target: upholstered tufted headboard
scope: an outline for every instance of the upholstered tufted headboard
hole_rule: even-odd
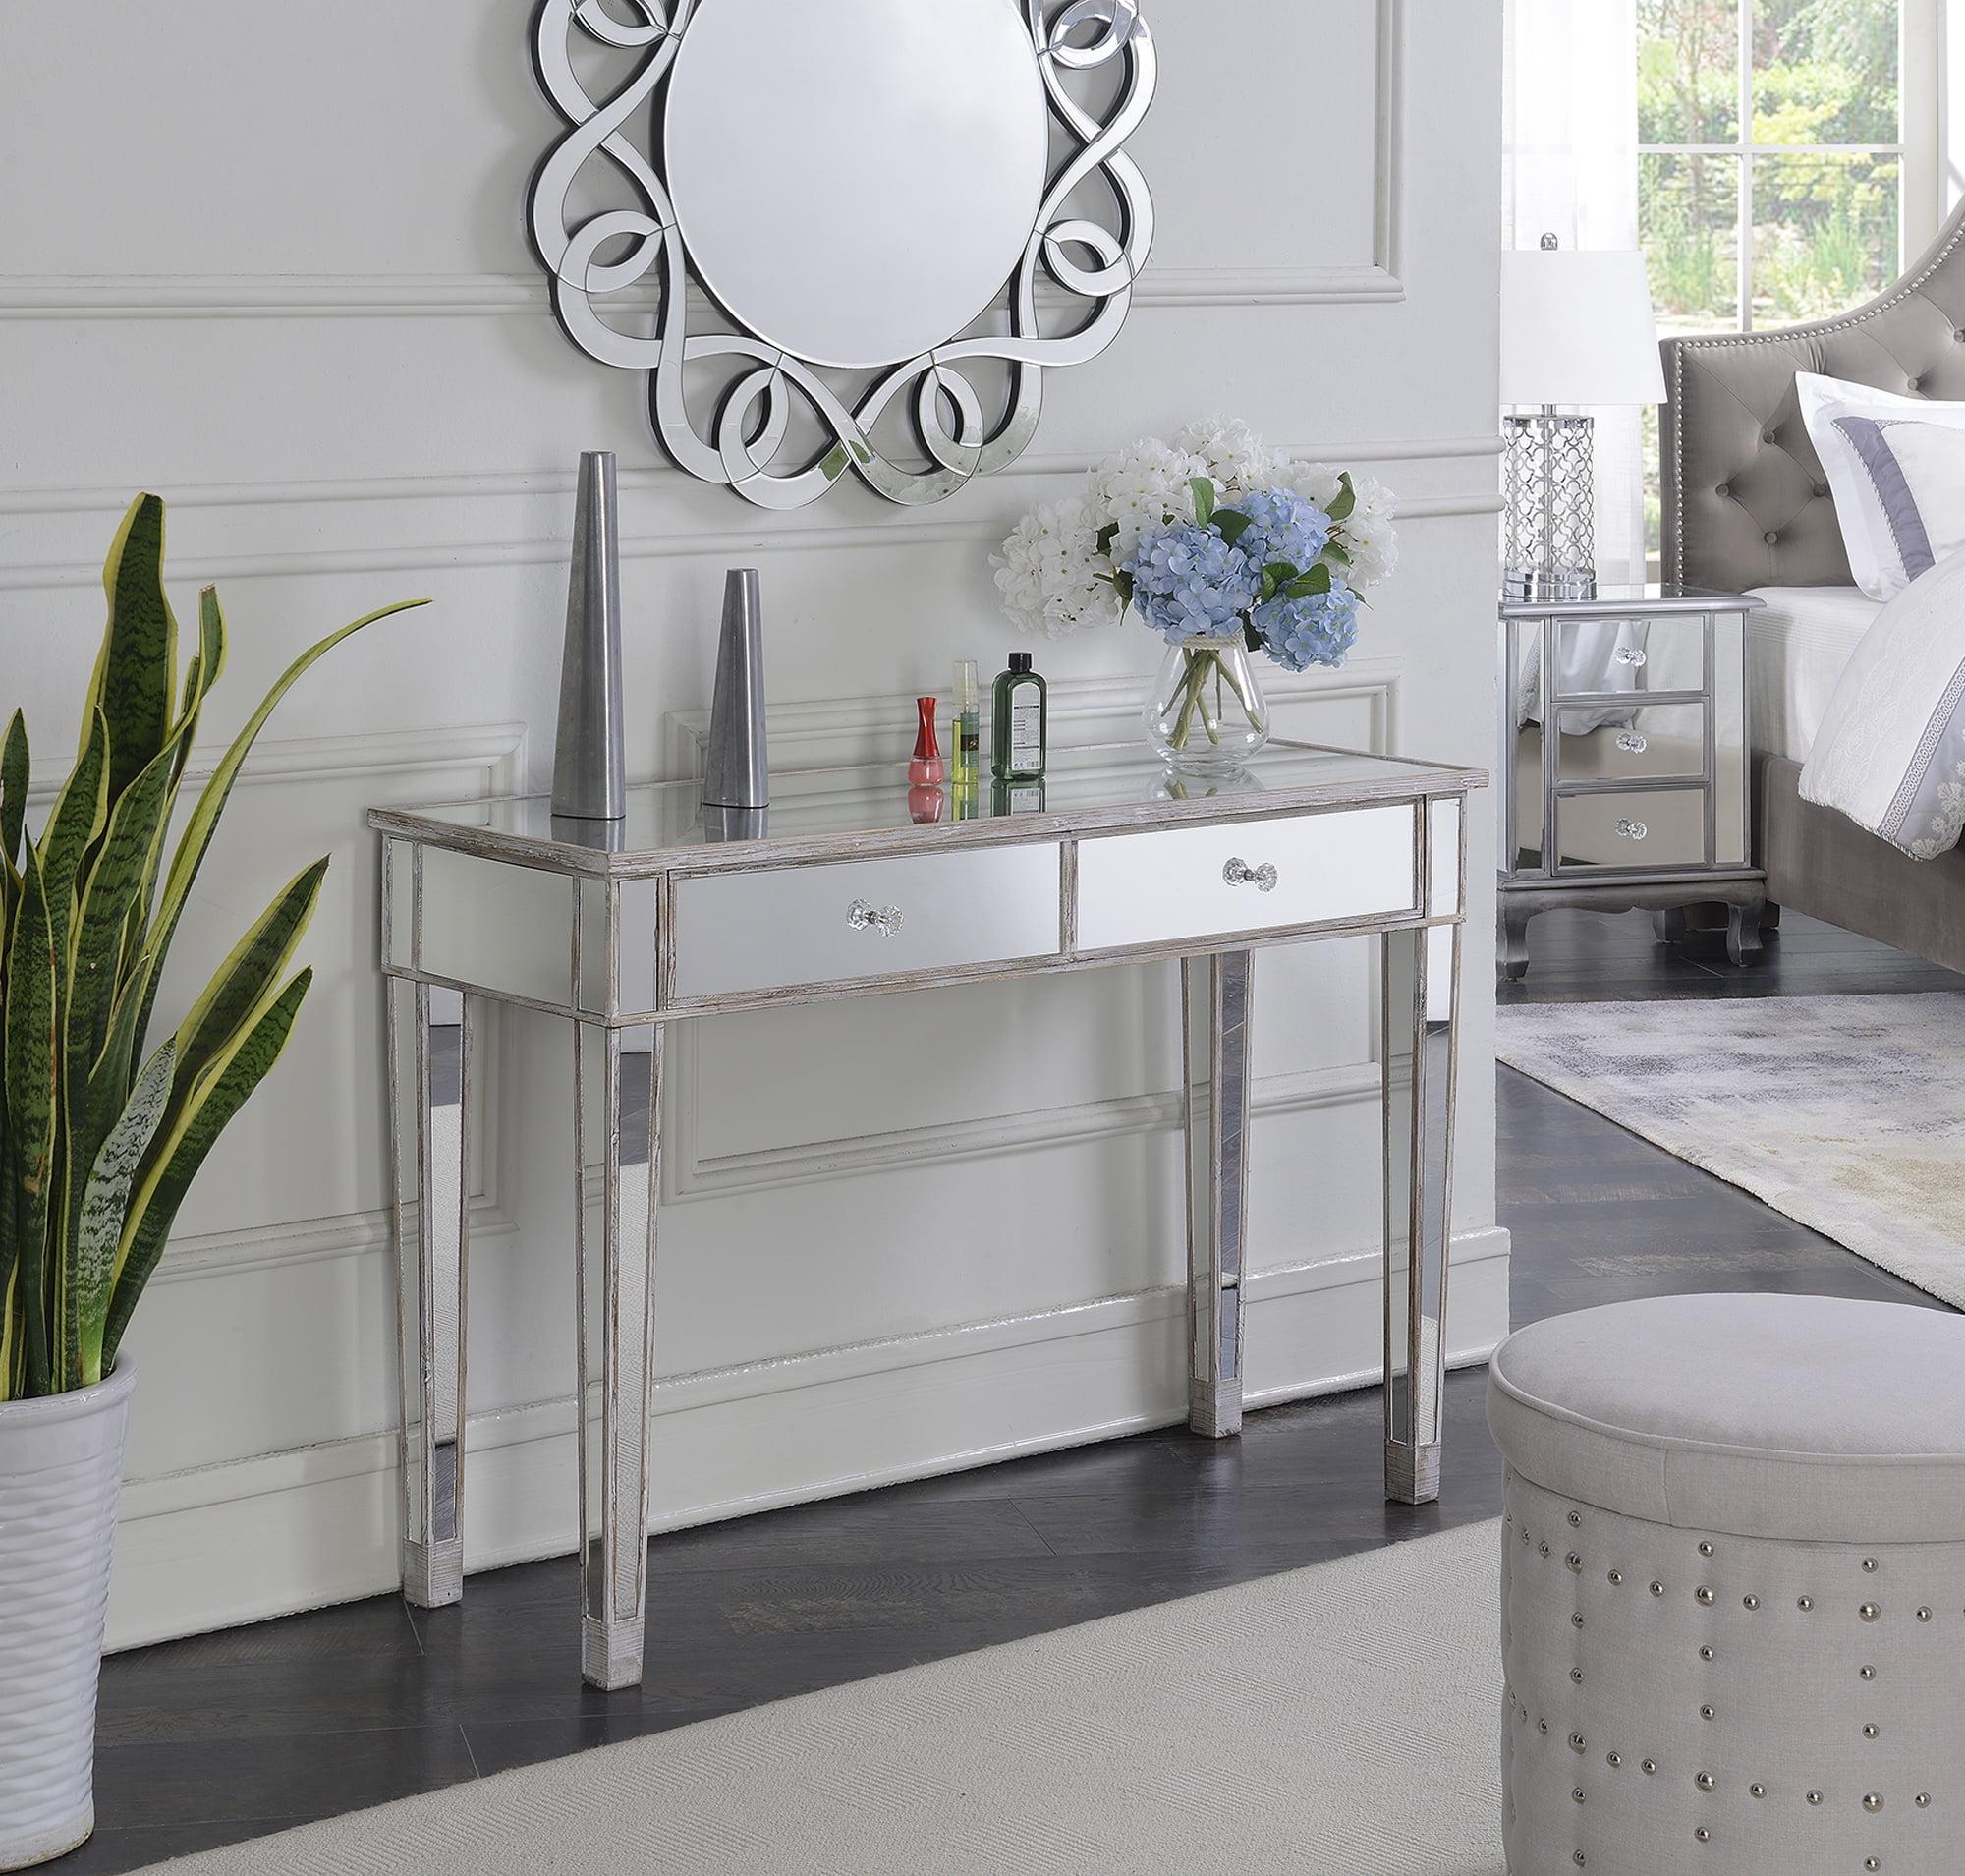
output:
[[[1794,381],[1796,371],[1811,371],[1898,393],[1965,401],[1965,206],[1960,207],[1929,251],[1895,285],[1874,301],[1836,318],[1783,330],[1670,340],[1662,345],[1669,401],[1660,427],[1664,577],[1714,590],[1847,584],[1852,579],[1827,485],[1800,416]]]

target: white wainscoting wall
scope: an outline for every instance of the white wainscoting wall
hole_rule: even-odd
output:
[[[762,568],[775,760],[782,767],[906,753],[917,691],[945,691],[957,655],[997,669],[1010,644],[990,585],[989,547],[1028,503],[1061,494],[1109,447],[1212,413],[1245,415],[1274,441],[1370,470],[1401,492],[1405,567],[1375,602],[1348,669],[1275,682],[1285,732],[1487,766],[1491,744],[1498,0],[1148,0],[1164,76],[1138,150],[1161,207],[1159,248],[1123,339],[1097,364],[1052,378],[1039,442],[1017,470],[935,510],[898,511],[852,487],[794,517],[769,517],[661,467],[628,380],[579,356],[554,328],[522,237],[522,193],[556,121],[533,86],[520,0],[344,1],[327,12],[180,0],[166,8],[7,8],[0,32],[0,706],[27,706],[43,788],[58,780],[100,625],[99,558],[134,489],[166,495],[180,616],[202,580],[221,583],[235,643],[211,736],[223,740],[305,642],[397,596],[435,601],[342,648],[283,706],[236,798],[178,944],[173,1009],[277,884],[318,851],[335,863],[309,948],[317,983],[290,1055],[211,1158],[131,1336],[140,1370],[110,1615],[122,1646],[390,1588],[396,1575],[394,1380],[370,806],[540,786],[548,779],[574,461],[584,447],[621,455],[632,771],[686,774],[702,743],[724,569]],[[1176,977],[1161,967],[724,1019],[685,1032],[675,1052],[658,1300],[654,1524],[666,1528],[1182,1418]],[[1254,1398],[1270,1402],[1369,1380],[1378,1355],[1376,1080],[1367,951],[1346,942],[1261,958],[1250,1355]],[[469,1560],[474,1569],[572,1548],[572,1330],[562,1041],[548,1022],[501,1014],[487,1024],[471,1282]],[[1475,815],[1452,1349],[1478,1360],[1506,1330],[1507,1244],[1493,1224],[1489,816]],[[1129,738],[1156,643],[1136,629],[1038,649],[1061,743]]]

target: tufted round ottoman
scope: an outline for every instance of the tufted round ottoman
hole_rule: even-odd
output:
[[[1511,1876],[1958,1876],[1965,1868],[1965,1318],[1922,1308],[1813,1297],[1687,1294],[1545,1319],[1512,1336],[1492,1359],[1488,1420],[1507,1462],[1502,1585],[1504,1838]]]

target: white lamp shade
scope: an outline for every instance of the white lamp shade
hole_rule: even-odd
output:
[[[1644,258],[1637,251],[1532,250],[1503,252],[1500,275],[1500,401],[1505,405],[1602,406],[1659,404],[1665,400],[1665,388]]]

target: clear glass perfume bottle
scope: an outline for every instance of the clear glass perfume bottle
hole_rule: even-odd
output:
[[[1030,653],[1011,653],[1008,667],[994,682],[992,702],[992,768],[997,780],[1023,780],[1042,777],[1047,762],[1047,684],[1034,669]]]

